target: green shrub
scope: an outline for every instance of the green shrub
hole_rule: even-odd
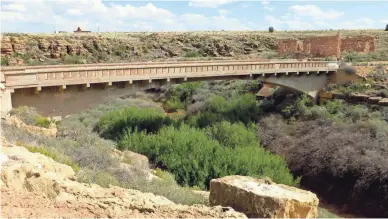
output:
[[[175,112],[179,109],[183,109],[185,108],[185,104],[181,102],[175,98],[171,98],[173,99],[168,100],[164,105],[165,110],[168,112]]]
[[[119,148],[131,150],[145,155],[155,164],[160,167],[165,168],[174,175],[178,183],[182,185],[193,186],[198,186],[202,188],[208,187],[211,179],[229,175],[236,175],[267,176],[271,178],[276,182],[292,185],[296,184],[291,175],[283,159],[279,156],[273,155],[261,148],[257,142],[249,145],[244,145],[244,140],[231,137],[225,142],[230,145],[224,146],[216,140],[210,138],[205,131],[187,126],[186,124],[178,128],[171,126],[161,128],[158,133],[150,134],[136,131],[134,132],[128,131],[121,139],[118,143]],[[229,128],[227,124],[221,124],[220,127],[226,130],[235,128],[236,127]],[[243,127],[241,125],[237,125],[238,129]],[[218,130],[213,132],[218,134]]]
[[[204,85],[200,82],[192,82],[190,83],[184,83],[179,85],[173,90],[172,94],[172,98],[184,103],[186,103],[190,101],[195,91],[202,87]]]
[[[166,117],[162,111],[150,108],[143,109],[141,108],[130,107],[112,111],[105,114],[101,117],[95,128],[98,133],[104,137],[110,139],[116,139],[127,129],[135,130],[144,131],[151,133],[156,132],[163,126],[172,124],[173,120],[168,117]]]
[[[206,108],[205,112],[199,113],[195,118],[198,127],[205,127],[212,124],[220,121],[225,120],[232,122],[243,122],[244,124],[248,124],[253,121],[255,121],[258,117],[259,112],[259,108],[256,100],[254,95],[249,93],[240,95],[235,93],[228,99],[222,96],[215,95],[206,100]],[[192,124],[195,123],[192,119]]]
[[[156,168],[154,174],[160,178],[166,181],[166,182],[175,183],[176,183],[174,175],[168,172],[169,171],[164,171],[159,168]]]
[[[79,181],[85,183],[97,184],[103,187],[109,187],[109,185],[118,186],[119,186],[119,182],[113,175],[108,172],[104,171],[87,169],[82,169],[77,175],[78,182]]]
[[[224,122],[217,123],[207,128],[208,136],[215,140],[216,140],[223,145],[234,149],[241,146],[251,146],[249,145],[257,146],[259,141],[256,134],[256,126],[253,124],[248,125],[248,127],[241,123],[236,123],[232,124],[226,121],[222,121]]]
[[[190,58],[189,57],[195,58],[199,57],[203,57],[202,54],[201,54],[197,51],[190,51],[186,53],[185,52],[184,57]]]
[[[8,57],[4,56],[5,57],[1,57],[1,66],[8,66],[9,65],[9,61]]]
[[[76,163],[69,157],[63,154],[53,151],[55,149],[42,146],[32,146],[28,145],[23,142],[20,141],[16,143],[18,146],[22,146],[26,148],[28,150],[33,153],[39,153],[51,158],[55,161],[69,166],[77,173],[80,169],[79,165]]]
[[[34,123],[35,125],[40,127],[49,128],[51,124],[51,121],[45,117],[40,116],[36,116],[34,119]]]

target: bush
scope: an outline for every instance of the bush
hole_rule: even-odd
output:
[[[232,124],[226,121],[222,121],[224,122],[217,123],[212,126],[207,128],[208,136],[213,139],[218,141],[221,145],[235,149],[241,146],[257,146],[259,141],[256,134],[256,126],[252,123],[247,127],[241,123],[236,123]]]
[[[1,66],[8,66],[9,65],[9,61],[8,57],[4,56],[4,58],[2,55],[1,60]]]
[[[264,151],[258,144],[244,145],[243,139],[232,139],[232,137],[225,141],[230,146],[223,146],[217,140],[209,138],[205,131],[184,125],[178,128],[171,126],[163,127],[156,133],[147,135],[145,132],[134,132],[128,131],[121,139],[118,143],[119,148],[131,150],[145,155],[155,164],[159,167],[165,169],[174,174],[176,179],[179,184],[189,186],[198,186],[202,188],[208,187],[211,179],[229,175],[236,175],[267,176],[280,183],[294,185],[297,183],[289,173],[282,158]],[[217,129],[231,130],[236,127],[229,128],[227,124],[221,124],[219,128],[209,129],[209,133],[213,133],[214,138],[220,136]],[[238,129],[243,127],[241,125],[237,125]]]
[[[165,111],[166,110],[168,112],[175,112],[179,109],[183,109],[185,108],[185,104],[174,98],[173,98],[169,100],[164,104]]]
[[[324,198],[328,202],[346,206],[354,213],[372,217],[387,217],[388,214],[384,206],[388,205],[388,164],[388,126],[387,122],[377,119],[338,124],[330,121],[301,121],[290,123],[278,117],[264,117],[259,126],[260,128],[259,134],[263,145],[271,151],[285,156],[292,172],[297,176],[302,176],[301,185],[311,190]]]
[[[69,166],[73,169],[76,174],[80,169],[79,165],[76,163],[69,157],[63,154],[53,151],[53,148],[50,148],[42,146],[34,146],[28,145],[21,141],[17,142],[18,147],[19,146],[22,146],[26,148],[28,150],[33,153],[39,153],[46,156],[51,158],[55,161]]]
[[[176,183],[174,175],[168,172],[169,171],[164,171],[159,168],[156,168],[154,174],[160,178],[167,182],[174,183]]]
[[[78,181],[80,182],[93,184],[97,184],[108,189],[109,185],[115,186],[119,186],[119,182],[113,175],[108,172],[104,171],[93,170],[87,169],[83,169],[77,176]]]
[[[148,133],[152,133],[156,132],[163,126],[172,124],[173,120],[165,116],[163,112],[155,109],[144,109],[132,107],[113,111],[107,113],[102,116],[94,129],[102,136],[109,139],[115,139],[119,138],[122,133],[127,129],[142,131],[146,131]]]
[[[387,23],[385,30],[386,31],[388,31],[388,25]]]
[[[48,119],[44,117],[40,116],[36,116],[34,119],[34,123],[35,125],[40,127],[49,128],[51,124],[51,121]]]
[[[195,58],[199,57],[203,57],[202,54],[197,51],[190,51],[186,53],[185,52],[184,57],[190,58],[191,57]]]
[[[268,27],[270,28],[268,29],[270,33],[273,33],[274,31],[274,27],[270,26],[272,27]]]
[[[65,56],[64,56],[63,60],[64,64],[83,64],[82,61],[82,57],[80,56],[71,55],[67,55]]]

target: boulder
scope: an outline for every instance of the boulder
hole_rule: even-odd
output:
[[[377,104],[380,100],[384,99],[381,97],[370,97],[369,96],[368,103],[373,104]]]
[[[381,99],[378,103],[379,105],[384,106],[388,106],[388,98],[385,98]]]
[[[365,94],[355,93],[353,93],[349,95],[349,98],[354,101],[361,102],[366,102],[369,98],[369,96]]]
[[[317,217],[317,208],[319,201],[316,195],[310,192],[285,185],[274,183],[266,179],[258,179],[250,177],[240,176],[227,176],[225,177],[211,180],[210,187],[210,194],[209,201],[211,206],[219,205],[224,206],[229,206],[236,210],[245,214],[249,217],[262,218],[313,218]]]
[[[115,149],[113,149],[112,154],[113,157],[117,157],[120,161],[122,163],[128,164],[129,166],[134,167],[140,169],[149,169],[149,162],[147,157],[141,154],[135,153],[131,151],[125,150],[126,151],[122,151]]]
[[[44,135],[45,136],[52,137],[56,137],[57,131],[57,129],[54,123],[53,122],[49,128],[47,128],[29,125],[25,124],[25,123],[15,116],[10,116],[5,118],[7,124],[12,125],[18,128],[26,131],[32,134]]]

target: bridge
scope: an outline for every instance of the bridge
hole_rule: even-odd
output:
[[[68,65],[1,67],[1,112],[8,112],[11,108],[23,105],[35,106],[45,115],[64,115],[74,113],[75,108],[80,107],[87,108],[99,102],[107,101],[107,99],[126,95],[145,89],[158,87],[162,85],[204,80],[247,79],[258,79],[264,83],[272,84],[289,88],[303,92],[315,98],[320,90],[333,80],[333,75],[337,75],[338,66],[334,63],[315,61],[311,62],[289,61],[278,61],[266,62],[233,60],[221,61],[211,60],[213,61],[185,61],[163,62],[147,62],[102,64]]]

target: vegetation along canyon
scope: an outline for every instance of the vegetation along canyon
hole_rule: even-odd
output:
[[[195,0],[174,2],[162,1],[72,1],[5,2],[1,4],[1,82],[0,86],[1,136],[1,217],[10,218],[144,218],[354,218],[359,217],[388,218],[388,22],[386,2],[341,2],[215,1]],[[375,11],[373,17],[365,11]],[[350,11],[348,4],[355,4]]]

